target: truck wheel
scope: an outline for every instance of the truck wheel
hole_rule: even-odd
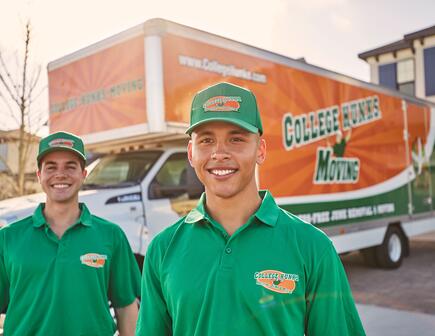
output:
[[[406,238],[401,230],[396,226],[392,226],[388,228],[386,233],[382,244],[376,247],[375,248],[376,260],[379,267],[390,269],[394,269],[400,267],[402,263],[404,256],[405,252]]]

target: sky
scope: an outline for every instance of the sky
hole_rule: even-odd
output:
[[[23,44],[25,22],[30,19],[32,26],[31,66],[42,66],[41,87],[47,87],[47,63],[155,17],[159,17],[196,28],[293,58],[303,57],[309,63],[369,82],[369,66],[357,57],[359,53],[399,40],[406,34],[431,26],[435,24],[435,1],[431,0],[221,0],[172,0],[73,0],[0,0],[0,51],[14,67],[15,55],[19,54]],[[14,123],[0,106],[0,129],[15,128]],[[48,109],[48,89],[38,99],[38,108],[43,115]]]

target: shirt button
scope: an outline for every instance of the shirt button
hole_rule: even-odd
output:
[[[225,251],[227,254],[231,254],[232,250],[232,249],[228,247],[228,248],[225,249]]]

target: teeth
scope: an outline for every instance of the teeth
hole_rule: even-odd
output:
[[[55,188],[59,188],[57,189],[66,188],[69,186],[66,184],[56,184],[52,186]]]
[[[222,176],[230,174],[235,172],[235,170],[230,169],[220,170],[215,169],[211,170],[211,173],[215,175]]]

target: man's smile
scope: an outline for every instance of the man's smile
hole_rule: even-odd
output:
[[[213,175],[220,176],[228,176],[233,174],[238,170],[236,169],[226,169],[218,168],[214,168],[212,169],[208,169],[208,172]]]

